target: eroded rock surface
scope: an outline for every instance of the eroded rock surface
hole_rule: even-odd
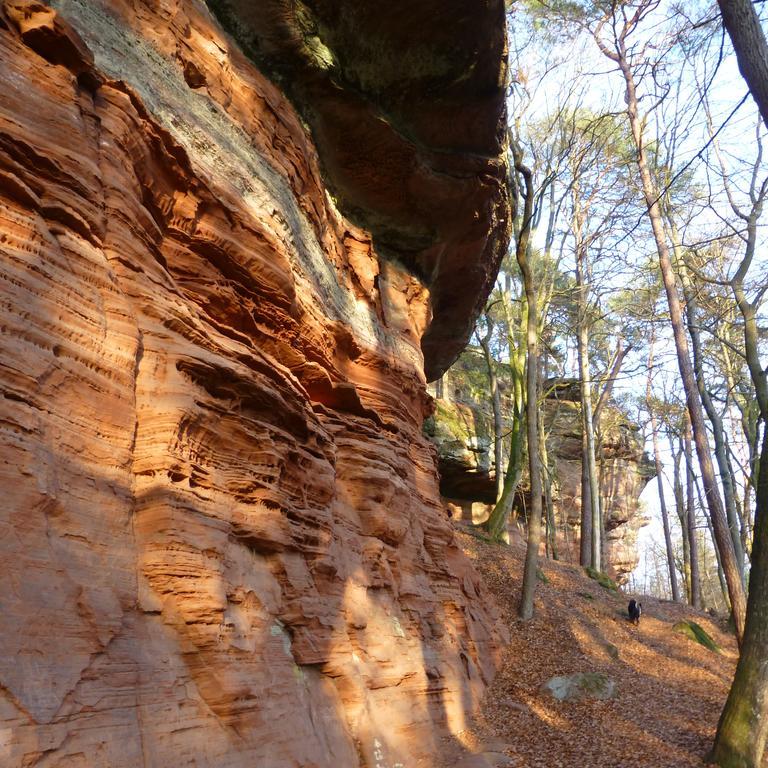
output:
[[[495,613],[443,516],[436,479],[434,449],[420,432],[428,408],[421,341],[431,317],[429,286],[396,263],[379,257],[369,234],[342,217],[326,191],[312,141],[284,96],[232,44],[203,4],[189,0],[58,0],[49,6],[30,0],[4,0],[0,21],[0,337],[0,478],[0,567],[4,587],[0,617],[0,764],[119,768],[182,766],[393,766],[433,760],[439,737],[460,731],[492,674],[501,643]]]

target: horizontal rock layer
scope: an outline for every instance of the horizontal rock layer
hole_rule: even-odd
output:
[[[325,190],[313,144],[284,96],[235,48],[203,5],[191,0],[56,0],[52,8],[32,0],[5,0],[0,21],[0,353],[0,568],[5,591],[0,620],[0,764],[133,768],[137,766],[384,766],[432,764],[440,736],[460,731],[494,669],[500,643],[493,608],[442,515],[432,445],[420,434],[427,408],[420,343],[429,318],[429,292],[422,282],[375,251],[369,235],[342,217]]]

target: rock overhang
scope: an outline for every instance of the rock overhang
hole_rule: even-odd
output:
[[[468,340],[475,319],[491,289],[509,238],[506,148],[506,33],[504,0],[395,0],[387,4],[354,0],[209,0],[208,4],[246,53],[288,93],[311,131],[329,187],[343,213],[372,233],[378,253],[403,264],[429,286],[433,318],[422,340],[427,380],[435,379],[454,361]]]

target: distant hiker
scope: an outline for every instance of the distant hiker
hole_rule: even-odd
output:
[[[628,610],[629,618],[635,625],[639,625],[640,617],[642,613],[642,604],[638,602],[634,599],[629,600]]]

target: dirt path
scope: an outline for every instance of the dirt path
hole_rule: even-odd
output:
[[[626,606],[630,595],[612,593],[588,578],[580,568],[544,560],[542,568],[546,581],[537,585],[536,617],[526,624],[516,619],[523,553],[521,546],[505,548],[486,544],[466,534],[460,534],[462,545],[475,562],[498,601],[512,637],[499,673],[486,698],[475,728],[464,735],[467,744],[490,744],[507,756],[506,765],[528,768],[679,768],[704,765],[736,663],[736,641],[703,612],[641,596],[644,612],[639,628],[626,621]],[[585,700],[558,702],[541,692],[541,685],[553,676],[579,672],[602,672],[617,683],[617,697],[604,701]],[[698,622],[723,649],[719,655],[670,629],[684,617]]]

